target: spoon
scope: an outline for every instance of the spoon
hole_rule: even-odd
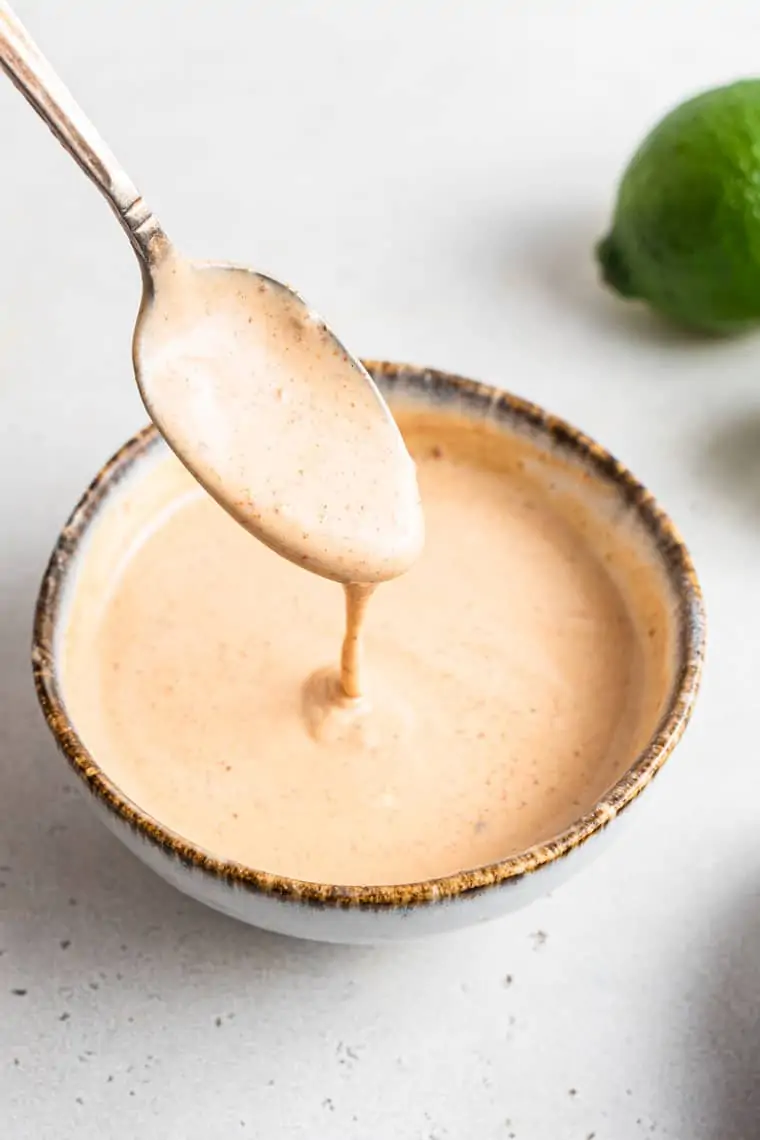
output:
[[[414,464],[387,406],[368,373],[295,291],[270,277],[239,267],[189,261],[179,257],[148,205],[4,0],[0,4],[0,65],[107,200],[130,239],[142,270],[143,296],[133,336],[133,360],[137,384],[147,411],[169,445],[201,485],[252,534],[283,556],[319,574],[344,583],[377,583],[405,572],[417,557],[423,544],[423,522]]]

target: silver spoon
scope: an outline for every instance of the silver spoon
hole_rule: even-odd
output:
[[[374,583],[404,572],[419,554],[423,540],[423,523],[414,465],[383,398],[367,372],[296,292],[276,280],[243,268],[185,261],[178,255],[140,194],[6,2],[0,2],[0,65],[106,199],[129,237],[142,271],[143,297],[134,332],[133,359],[137,384],[149,414],[175,453],[207,491],[253,534],[282,555],[326,577],[343,582]]]

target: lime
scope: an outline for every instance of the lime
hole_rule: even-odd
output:
[[[692,328],[714,333],[729,333],[760,324],[760,80],[746,80],[700,94],[674,109],[655,127],[637,151],[621,179],[611,230],[595,249],[604,280],[624,297],[641,299],[660,312]]]

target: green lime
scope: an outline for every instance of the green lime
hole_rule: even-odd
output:
[[[748,80],[705,92],[677,107],[656,126],[634,155],[620,183],[611,231],[595,249],[605,281],[624,297],[643,299],[658,311],[690,327],[714,333],[731,333],[760,323],[760,80]]]

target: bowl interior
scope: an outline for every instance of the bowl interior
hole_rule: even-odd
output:
[[[540,481],[543,461],[562,460],[550,468],[555,500],[583,513],[590,540],[603,545],[605,534],[615,533],[615,547],[626,554],[608,568],[640,631],[641,654],[648,681],[629,760],[619,770],[605,775],[592,801],[583,805],[561,832],[493,864],[432,882],[386,887],[332,887],[328,884],[298,884],[298,894],[345,897],[346,891],[358,902],[414,901],[486,885],[520,875],[562,855],[585,840],[631,802],[660,767],[685,725],[697,685],[702,652],[703,617],[699,590],[688,555],[670,523],[649,494],[610,455],[569,426],[529,404],[489,388],[439,373],[377,364],[370,370],[397,409],[435,407],[492,426],[495,449],[503,432],[530,445],[525,454]],[[41,589],[35,632],[35,670],[40,697],[51,727],[76,769],[107,807],[144,831],[147,839],[175,849],[213,874],[231,876],[256,889],[293,891],[294,881],[229,862],[174,834],[129,799],[88,751],[86,731],[80,739],[76,718],[67,707],[62,665],[69,623],[89,620],[103,604],[122,563],[142,531],[145,515],[133,512],[136,499],[158,520],[168,502],[146,501],[144,489],[151,467],[164,461],[167,449],[155,431],[148,428],[114,457],[86,493],[60,538]],[[108,516],[108,530],[99,524]]]

